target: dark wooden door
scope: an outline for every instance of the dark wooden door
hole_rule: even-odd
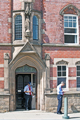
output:
[[[17,109],[21,109],[25,107],[25,100],[24,91],[24,87],[29,83],[27,82],[31,82],[31,74],[19,74],[17,75],[16,76],[16,107]]]

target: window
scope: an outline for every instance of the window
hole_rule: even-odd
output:
[[[22,16],[21,15],[17,15],[15,18],[15,40],[21,40],[22,38]]]
[[[62,81],[66,84],[62,87],[65,88],[67,87],[66,83],[67,81],[67,70],[66,66],[57,66],[57,85],[59,85]]]
[[[35,16],[33,16],[33,40],[38,40],[39,34],[38,36],[39,32],[39,29],[38,18]]]
[[[80,66],[77,66],[77,88],[80,88]]]
[[[78,24],[77,26],[78,22],[78,17],[75,15],[64,15],[64,43],[78,43]]]

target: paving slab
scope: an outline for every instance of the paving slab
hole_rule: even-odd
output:
[[[37,110],[33,110],[27,111],[24,110],[20,111],[16,111],[10,112],[0,113],[0,120],[65,120],[61,117],[65,115],[64,114],[60,115],[59,115],[55,113],[48,112]],[[70,118],[70,120],[80,120],[80,113],[71,113],[73,114],[68,114],[68,115]]]

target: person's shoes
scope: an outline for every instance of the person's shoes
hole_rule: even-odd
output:
[[[61,114],[65,114],[63,113],[60,111]]]
[[[28,109],[25,110],[28,111]]]
[[[57,114],[62,114],[59,112],[57,112]]]

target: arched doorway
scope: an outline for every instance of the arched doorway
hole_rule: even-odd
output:
[[[36,78],[37,74],[37,70],[34,68],[27,65],[23,65],[25,66],[20,67],[15,70],[16,78],[16,109],[24,109],[25,107],[25,100],[24,87],[29,83],[27,82],[31,82],[33,89],[34,97],[32,99],[32,109],[36,109],[37,98],[36,94],[37,96],[37,92],[36,88],[37,82]]]

